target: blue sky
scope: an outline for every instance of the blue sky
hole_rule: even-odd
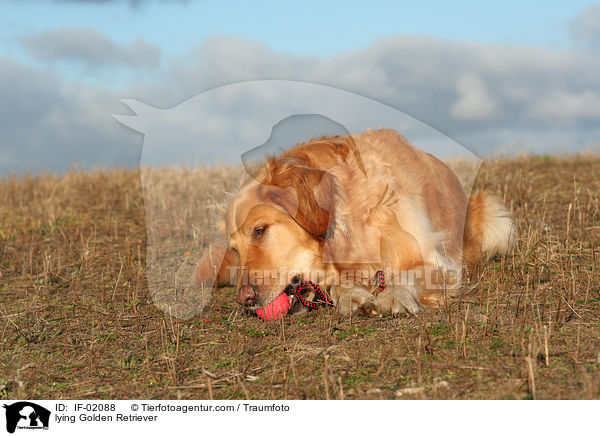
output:
[[[20,1],[8,0],[0,3],[0,93],[9,104],[1,113],[0,127],[6,135],[0,147],[0,172],[46,169],[62,170],[79,161],[86,165],[132,165],[139,150],[140,136],[116,124],[109,114],[124,110],[119,100],[129,96],[159,107],[170,107],[213,87],[245,80],[270,79],[300,80],[332,86],[372,98],[411,114],[483,154],[518,144],[534,153],[589,148],[599,143],[600,73],[600,7],[589,1],[478,2],[474,1],[380,2],[304,2],[300,7],[287,2],[233,2],[169,0],[42,0]]]
[[[502,44],[524,44],[551,48],[566,49],[571,47],[567,23],[594,1],[509,1],[497,2],[463,1],[446,2],[438,1],[405,2],[379,1],[331,1],[305,2],[300,5],[274,1],[238,2],[206,1],[150,1],[135,3],[124,1],[45,2],[38,0],[24,2],[9,0],[0,3],[1,33],[4,42],[9,49],[13,38],[45,30],[69,26],[77,26],[101,29],[116,42],[127,43],[136,38],[142,37],[160,47],[167,56],[183,55],[194,44],[210,36],[236,36],[263,42],[274,50],[296,54],[326,56],[365,47],[377,39],[398,34],[427,35],[438,39],[463,40]]]

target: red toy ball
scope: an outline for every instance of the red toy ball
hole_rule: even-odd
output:
[[[266,321],[277,320],[282,318],[286,315],[289,310],[290,306],[289,298],[285,293],[281,293],[277,298],[270,303],[264,307],[256,310],[256,313],[258,317]]]

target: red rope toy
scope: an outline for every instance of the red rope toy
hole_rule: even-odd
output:
[[[317,302],[333,307],[334,305],[333,301],[326,295],[318,285],[311,281],[302,280],[297,288],[293,292],[298,298],[301,304],[312,310],[316,310],[318,307],[317,303],[309,301],[302,296],[301,293],[305,288],[312,287],[318,298]],[[384,274],[382,270],[378,270],[375,274],[375,276],[380,293],[385,290],[386,286]]]

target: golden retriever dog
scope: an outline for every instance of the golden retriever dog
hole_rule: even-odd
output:
[[[414,313],[424,306],[444,306],[449,299],[460,294],[462,267],[494,255],[508,253],[514,245],[516,233],[510,214],[499,201],[482,193],[468,197],[453,171],[438,159],[410,145],[405,138],[394,130],[380,129],[342,137],[327,137],[311,140],[270,158],[241,184],[240,190],[231,200],[225,214],[224,226],[229,242],[226,248],[215,247],[198,264],[195,274],[196,283],[237,287],[237,302],[252,312],[273,320],[305,309],[293,287],[308,280],[316,284],[342,315],[359,311],[368,315],[393,315],[405,312]],[[321,294],[309,287],[303,290],[303,300],[316,301]],[[264,316],[265,309],[282,306],[281,316]],[[386,283],[383,287],[374,279],[381,270]],[[283,308],[281,298],[289,300]]]

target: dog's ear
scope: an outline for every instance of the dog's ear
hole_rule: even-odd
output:
[[[325,171],[318,169],[300,166],[279,166],[268,168],[266,181],[259,189],[259,195],[262,199],[279,205],[301,226],[313,235],[324,237],[333,219],[335,186],[333,176]]]

